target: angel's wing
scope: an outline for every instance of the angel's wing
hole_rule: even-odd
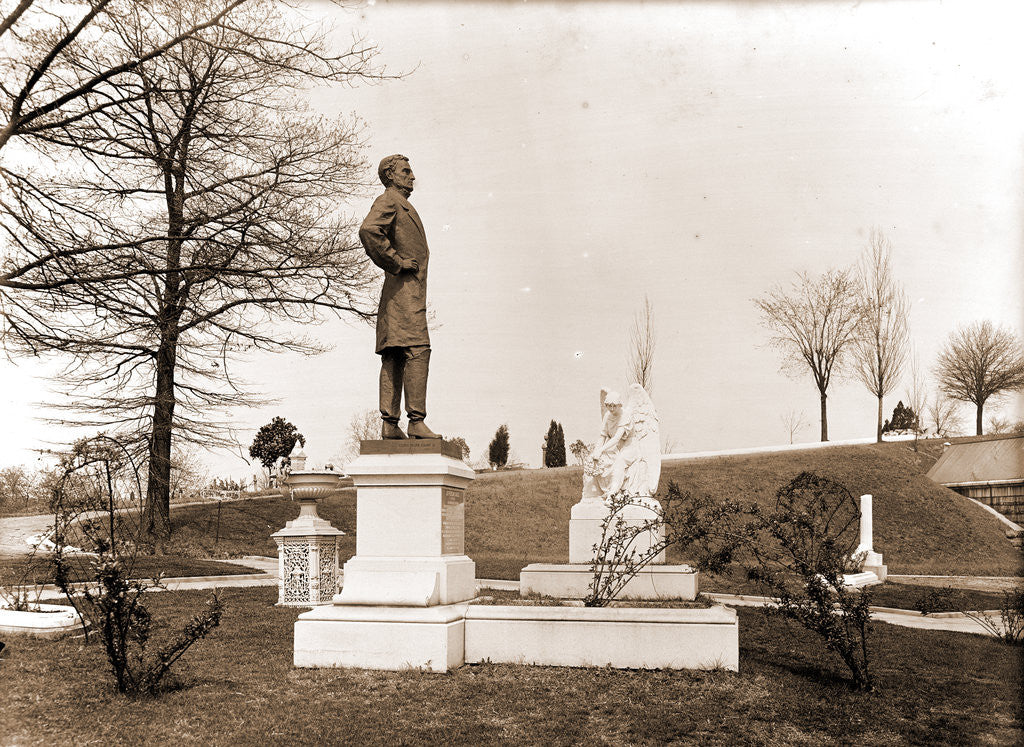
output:
[[[632,436],[640,457],[647,465],[647,479],[649,492],[652,496],[656,494],[660,475],[661,464],[659,419],[649,396],[641,385],[635,383],[630,386],[628,394]]]
[[[600,407],[601,419],[603,420],[606,410],[605,405],[606,397],[610,390],[606,387],[602,387],[600,393]]]

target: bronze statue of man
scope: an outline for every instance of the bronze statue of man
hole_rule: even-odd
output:
[[[381,356],[379,403],[382,420],[382,439],[403,439],[407,437],[399,426],[403,388],[409,421],[408,436],[416,438],[441,438],[426,426],[426,392],[430,353],[426,308],[426,290],[429,253],[423,225],[416,211],[408,201],[415,179],[407,158],[398,154],[384,157],[378,168],[378,176],[386,189],[374,202],[359,231],[360,239],[369,258],[386,273],[378,311],[376,334],[376,353]]]

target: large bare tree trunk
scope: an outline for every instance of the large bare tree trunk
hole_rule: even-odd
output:
[[[167,268],[172,271],[166,279],[160,303],[160,344],[157,351],[155,368],[156,382],[152,428],[149,442],[147,492],[144,515],[143,530],[158,551],[162,551],[163,545],[171,537],[170,510],[170,476],[174,410],[176,402],[175,379],[177,349],[181,314],[181,274],[173,271],[181,265],[181,240],[173,239],[167,242]],[[182,236],[183,217],[183,174],[164,173],[165,197],[168,209],[168,237]]]
[[[821,441],[823,442],[828,441],[827,408],[827,395],[823,390],[820,394],[820,411],[821,433]]]
[[[980,404],[977,404],[976,413],[976,435],[980,436],[983,435],[983,411],[984,403]]]
[[[169,496],[173,418],[175,403],[174,380],[176,352],[176,345],[174,339],[165,339],[161,344],[157,356],[155,405],[148,454],[148,470],[143,529],[145,533],[158,549],[170,538],[171,530],[169,511]]]
[[[876,442],[881,443],[883,439],[882,437],[883,433],[883,396],[878,396],[877,420],[876,431]]]

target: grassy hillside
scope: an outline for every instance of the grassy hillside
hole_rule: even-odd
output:
[[[1021,554],[1009,543],[998,520],[976,504],[947,489],[937,486],[924,476],[942,445],[925,442],[916,453],[908,443],[836,447],[754,455],[725,456],[663,463],[661,490],[672,480],[691,492],[738,499],[744,502],[773,500],[776,489],[804,470],[818,471],[845,484],[854,495],[873,494],[874,544],[893,573],[993,575],[1020,575],[1023,571]],[[517,578],[516,564],[567,561],[569,507],[578,500],[583,485],[580,468],[555,469],[482,475],[470,488],[467,507],[467,552],[477,561],[480,577]]]
[[[270,535],[298,516],[298,504],[280,496],[268,495],[247,500],[226,502],[220,506],[219,519],[217,505],[196,505],[171,509],[172,543],[171,551],[190,557],[212,558],[251,555],[277,556],[277,545]],[[342,557],[346,559],[355,553],[355,488],[344,488],[320,503],[318,511],[321,516],[346,533],[340,540]]]
[[[893,573],[991,575],[1022,575],[1021,553],[1009,543],[997,519],[967,499],[932,483],[924,475],[941,449],[941,443],[923,442],[917,453],[909,443],[837,447],[755,455],[743,455],[668,462],[663,465],[662,490],[673,480],[692,492],[751,501],[772,501],[776,489],[804,470],[814,470],[843,482],[856,496],[870,492],[874,497],[874,544]],[[477,563],[477,577],[518,579],[520,568],[532,562],[567,562],[569,510],[582,493],[582,476],[580,468],[564,468],[479,474],[467,491],[466,551]],[[251,554],[276,555],[276,546],[268,535],[298,514],[297,505],[283,499],[266,498],[224,505],[221,512],[220,539],[216,539],[216,506],[195,506],[172,511],[178,549],[193,556],[210,557]],[[355,552],[355,490],[347,489],[322,502],[320,514],[348,533],[342,540],[343,559]]]

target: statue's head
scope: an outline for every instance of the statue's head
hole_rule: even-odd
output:
[[[378,168],[378,175],[382,183],[386,187],[394,186],[400,190],[408,193],[412,193],[415,178],[413,174],[407,157],[400,154],[393,154],[382,159]]]
[[[604,403],[605,407],[613,410],[617,410],[621,409],[623,405],[623,401],[620,395],[615,391],[608,391],[605,396]]]

